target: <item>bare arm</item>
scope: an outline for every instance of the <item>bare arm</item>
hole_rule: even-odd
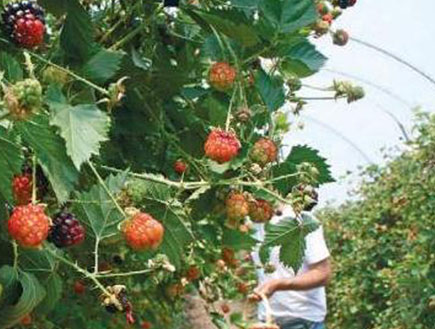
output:
[[[303,290],[308,290],[327,285],[332,275],[332,271],[329,257],[324,260],[310,266],[309,270],[302,274],[293,278],[287,278],[271,280],[258,287],[255,290],[253,295],[251,296],[253,300],[260,300],[262,294],[268,297],[272,296],[275,292],[279,291],[294,290],[298,291]]]

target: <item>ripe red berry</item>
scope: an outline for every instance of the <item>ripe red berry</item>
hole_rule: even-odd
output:
[[[261,199],[257,199],[259,200],[254,200],[249,203],[249,215],[252,221],[259,223],[264,223],[270,221],[274,214],[274,211],[272,207],[269,202],[266,201]]]
[[[332,24],[334,19],[333,15],[331,13],[327,13],[329,14],[326,14],[322,16],[322,20],[328,22],[330,24]]]
[[[20,175],[16,175],[13,179],[12,185],[13,195],[17,205],[25,205],[31,202],[32,196],[32,175],[27,173],[25,173]]]
[[[237,286],[237,289],[239,293],[244,294],[248,294],[249,290],[249,285],[243,282],[238,282],[236,286]]]
[[[77,295],[81,295],[85,293],[86,289],[86,287],[82,281],[78,280],[74,282],[74,291]]]
[[[253,162],[260,164],[258,165],[264,166],[269,163],[276,161],[278,153],[278,149],[275,143],[271,140],[267,138],[260,138],[254,145],[251,151],[250,156]]]
[[[230,311],[230,307],[229,305],[225,303],[226,304],[223,304],[221,305],[221,309],[224,314],[228,314]]]
[[[23,206],[19,206],[15,208],[8,222],[8,230],[13,239],[16,240],[19,245],[23,247],[34,248],[38,248],[47,237],[49,232],[51,219],[44,213],[44,206],[30,204]]]
[[[143,321],[141,324],[141,328],[144,329],[150,329],[152,328],[152,324],[151,323],[147,321]]]
[[[210,70],[209,75],[209,82],[211,86],[218,90],[223,91],[230,89],[233,85],[236,78],[237,73],[235,69],[227,63],[223,62],[219,62],[214,64],[213,64]]]
[[[144,213],[139,212],[129,219],[124,223],[123,228],[124,236],[128,245],[134,250],[141,251],[151,249],[155,249],[159,247],[163,240],[164,232],[164,228],[162,224],[158,221],[154,219],[150,214]]]
[[[63,212],[56,215],[47,240],[53,243],[59,248],[68,247],[73,246],[79,244],[84,241],[85,237],[85,229],[74,215],[74,214]]]
[[[45,27],[44,11],[35,1],[22,1],[20,2],[13,2],[8,4],[4,9],[2,15],[3,25],[6,31],[12,39],[20,46],[27,48],[33,48],[43,43],[43,40],[46,28]]]
[[[219,163],[223,163],[227,162],[231,160],[236,156],[237,156],[241,147],[241,143],[240,142],[234,133],[226,131],[219,129],[214,129],[209,135],[206,142],[204,146],[206,156],[215,161]]]
[[[348,43],[349,39],[349,35],[345,30],[341,30],[341,29],[335,32],[333,36],[333,43],[336,45],[340,46],[344,46]]]
[[[28,326],[32,324],[32,319],[31,314],[26,314],[25,316],[21,318],[20,323],[20,324],[24,326]]]
[[[186,274],[186,276],[187,280],[192,281],[198,280],[200,278],[201,274],[201,273],[198,267],[196,266],[190,266]]]
[[[226,207],[227,217],[230,219],[240,220],[247,216],[249,213],[249,204],[245,197],[242,193],[234,192],[229,195],[229,196],[226,201]]]
[[[177,160],[174,164],[174,171],[179,174],[181,175],[186,172],[187,168],[187,164],[182,160]]]

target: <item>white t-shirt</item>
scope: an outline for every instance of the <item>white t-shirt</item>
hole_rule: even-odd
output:
[[[325,288],[320,287],[305,291],[285,291],[277,292],[270,298],[270,303],[273,313],[274,319],[287,319],[298,318],[316,322],[323,322],[327,312]],[[296,275],[299,275],[307,271],[310,265],[317,263],[328,258],[330,254],[325,241],[321,225],[317,230],[311,233],[306,236],[306,246],[305,255],[302,266]],[[270,263],[275,266],[275,272],[266,274],[263,269],[258,270],[259,284],[274,279],[291,278],[295,276],[294,271],[290,268],[285,267],[279,260],[279,247],[275,247],[271,249],[270,258]],[[294,214],[290,208],[284,208],[282,215],[273,217],[271,223],[276,224],[282,219],[288,217],[294,218]],[[256,238],[262,242],[265,234],[264,225],[258,225]],[[260,303],[259,312],[259,319],[264,320],[266,316],[264,306]],[[261,264],[259,257],[258,252],[254,252],[253,257],[255,264]],[[305,215],[312,216],[307,213]]]

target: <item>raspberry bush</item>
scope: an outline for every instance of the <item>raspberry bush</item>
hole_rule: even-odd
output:
[[[332,23],[351,2],[296,0],[220,1],[42,0],[37,3],[32,1],[3,1],[0,42],[0,221],[0,329],[18,326],[30,319],[34,328],[122,328],[126,325],[159,328],[182,328],[183,295],[196,291],[208,302],[216,324],[224,328],[223,313],[213,309],[214,302],[224,298],[243,298],[255,284],[249,253],[258,243],[252,236],[253,221],[268,222],[277,203],[296,205],[297,218],[288,220],[278,226],[269,225],[261,254],[266,265],[270,247],[282,246],[283,262],[295,268],[299,266],[304,236],[316,228],[316,224],[300,216],[301,203],[311,201],[305,192],[333,180],[325,159],[309,146],[295,146],[287,157],[277,151],[290,124],[283,106],[288,101],[297,116],[302,110],[306,100],[298,94],[302,78],[315,74],[326,61],[326,57],[316,50],[314,39],[329,32]],[[349,102],[362,97],[362,91],[347,83],[334,82],[335,98],[347,98]],[[232,321],[246,327],[241,318],[231,315]]]

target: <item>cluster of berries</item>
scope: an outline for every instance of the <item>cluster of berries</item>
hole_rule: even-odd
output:
[[[3,28],[8,36],[18,45],[25,48],[35,48],[43,43],[44,36],[46,29],[45,25],[44,10],[34,1],[26,1],[12,2],[6,5],[1,15]]]

